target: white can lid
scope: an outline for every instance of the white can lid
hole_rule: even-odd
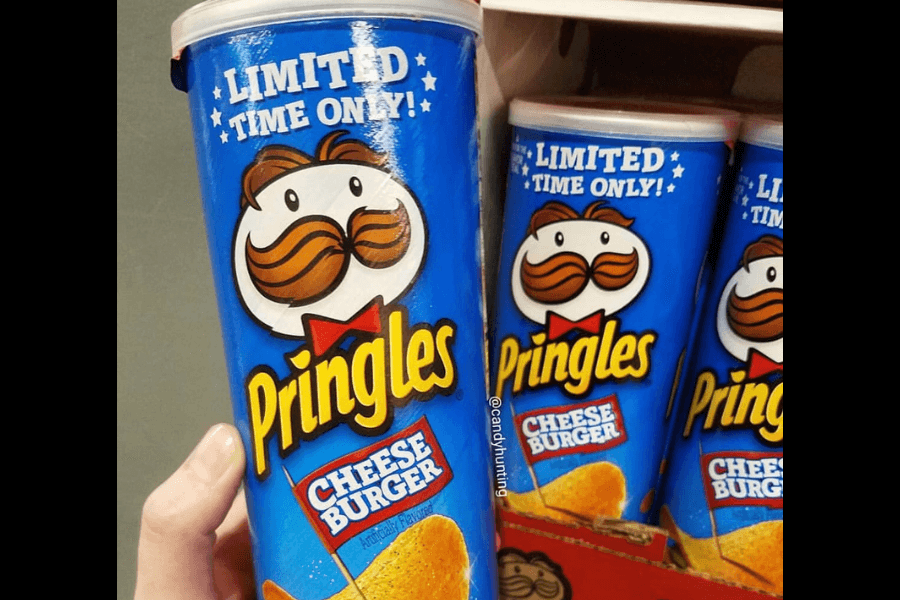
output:
[[[174,22],[171,28],[172,56],[177,59],[186,46],[210,37],[252,27],[309,19],[361,17],[388,17],[435,21],[465,27],[480,35],[482,28],[482,13],[480,5],[472,0],[344,0],[207,0],[185,11]]]
[[[558,96],[513,99],[510,107],[509,122],[513,125],[538,129],[585,134],[598,134],[629,139],[668,139],[706,141],[735,141],[740,127],[741,115],[735,111],[691,104],[622,97]]]
[[[744,123],[740,137],[743,142],[749,143],[755,145],[779,150],[783,150],[783,115],[761,115],[748,117]]]

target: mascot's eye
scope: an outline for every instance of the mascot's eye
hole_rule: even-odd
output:
[[[515,566],[514,568],[514,572],[518,574],[519,572],[520,574],[521,570],[519,566]]]
[[[361,196],[362,192],[362,185],[360,181],[357,177],[351,177],[349,181],[349,187],[352,194],[357,197]]]
[[[543,577],[544,573],[542,570],[538,570],[538,575],[539,577]]]
[[[769,267],[766,273],[766,277],[769,282],[774,282],[776,278],[777,274],[777,270],[773,267]]]
[[[600,237],[601,243],[605,245],[609,242],[610,238],[609,233],[604,231],[601,235]]]
[[[284,196],[285,203],[288,209],[292,211],[297,211],[299,207],[299,198],[296,192],[291,189],[287,189]]]
[[[563,232],[556,232],[554,240],[557,246],[562,246],[564,242],[564,237],[562,233]]]

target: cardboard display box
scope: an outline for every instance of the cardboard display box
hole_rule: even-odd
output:
[[[665,530],[630,522],[612,521],[592,527],[563,524],[515,512],[502,506],[498,509],[501,598],[505,600],[504,589],[521,594],[528,581],[542,581],[544,595],[533,595],[534,598],[551,598],[555,600],[694,600],[700,598],[723,600],[763,600],[777,596],[715,579],[677,566],[669,553],[669,538]],[[532,598],[518,594],[516,598]]]

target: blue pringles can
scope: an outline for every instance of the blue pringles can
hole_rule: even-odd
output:
[[[173,25],[173,83],[188,93],[208,237],[236,421],[248,455],[246,485],[258,594],[265,599],[494,599],[496,588],[484,329],[475,56],[482,21],[476,2],[415,0],[411,2],[287,0],[220,0],[203,3],[181,15]]]
[[[779,594],[783,594],[783,120],[779,117],[755,116],[746,118],[737,149],[737,175],[718,256],[699,323],[695,348],[679,399],[678,417],[663,487],[660,521],[669,529],[689,567],[710,575]]]
[[[509,442],[496,492],[512,509],[567,522],[590,522],[604,518],[645,522],[649,519],[665,444],[667,419],[687,342],[700,272],[714,218],[721,177],[729,159],[740,117],[735,113],[696,106],[634,100],[566,97],[514,100],[509,111],[513,136],[498,279],[498,304],[492,344],[492,390],[496,403],[502,406],[502,424]]]

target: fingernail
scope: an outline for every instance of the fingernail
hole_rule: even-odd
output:
[[[190,468],[195,472],[199,479],[210,483],[219,479],[236,460],[237,442],[230,429],[221,425],[217,425],[210,429],[196,447],[190,461]]]

